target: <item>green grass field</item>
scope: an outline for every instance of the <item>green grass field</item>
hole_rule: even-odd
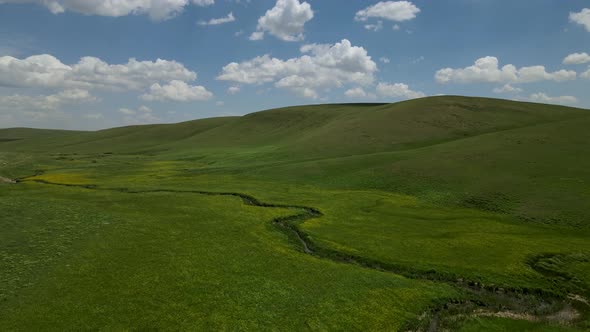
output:
[[[21,181],[16,184],[0,183],[0,330],[407,330],[450,329],[468,331],[582,331],[590,329],[590,213],[585,202],[590,201],[590,114],[588,110],[483,98],[433,97],[392,104],[354,104],[303,106],[259,112],[240,117],[213,118],[170,125],[135,126],[92,132],[58,131],[17,128],[0,130],[0,176]],[[321,210],[322,217],[283,219],[301,212],[300,206]],[[213,193],[238,193],[251,196],[269,206],[252,206],[236,196],[220,196]],[[514,313],[510,318],[475,316],[477,311]],[[570,315],[556,315],[567,308]]]

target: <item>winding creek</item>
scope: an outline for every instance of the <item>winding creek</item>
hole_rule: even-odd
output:
[[[174,193],[193,194],[213,196],[228,196],[240,198],[245,205],[267,208],[281,208],[296,211],[293,215],[277,217],[272,220],[273,224],[299,242],[301,250],[305,253],[323,259],[327,259],[341,263],[351,264],[387,273],[393,273],[414,279],[420,279],[446,283],[458,288],[466,294],[465,299],[455,300],[450,300],[446,303],[434,305],[421,315],[419,319],[413,322],[408,322],[406,330],[420,330],[437,331],[443,329],[445,317],[454,320],[462,320],[472,317],[504,317],[532,321],[542,321],[570,325],[581,318],[581,314],[573,308],[572,303],[582,303],[587,300],[578,295],[565,298],[539,290],[529,290],[524,293],[520,290],[466,281],[456,276],[437,275],[436,273],[412,270],[408,268],[371,260],[331,249],[319,247],[297,226],[305,221],[324,216],[318,208],[296,205],[266,203],[250,195],[232,192],[219,192],[196,190],[153,189],[135,190],[128,188],[105,188],[95,185],[57,183],[31,177],[15,180],[16,183],[33,182],[48,185],[83,188],[90,190],[113,191],[131,194],[154,193]],[[541,306],[545,308],[549,306],[555,309],[551,313],[535,314]],[[568,315],[560,315],[564,310],[568,311]],[[536,271],[547,277],[552,277],[540,271]],[[488,302],[479,299],[486,298]]]

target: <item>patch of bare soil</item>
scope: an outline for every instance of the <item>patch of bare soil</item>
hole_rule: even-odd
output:
[[[474,312],[472,316],[475,317],[490,317],[505,318],[519,320],[534,321],[538,321],[540,318],[530,314],[524,313],[519,313],[510,311],[506,311],[494,312],[482,310],[477,310],[479,311]]]
[[[536,316],[531,314],[525,313],[521,313],[510,311],[504,311],[494,312],[483,310],[479,310],[474,312],[471,316],[474,317],[490,317],[505,318],[517,320],[523,320],[533,322],[541,321],[559,323],[557,324],[566,325],[580,318],[580,313],[570,305],[566,305],[563,309],[553,314],[544,316]]]
[[[576,294],[569,294],[567,298],[581,303],[587,304],[585,305],[590,306],[590,304],[588,300],[580,295]]]
[[[0,175],[0,183],[16,183],[16,181],[8,178],[2,177]]]
[[[555,322],[560,324],[565,325],[568,323],[572,322],[580,318],[580,313],[575,309],[569,305],[565,307],[560,311],[554,314],[547,316],[546,319],[548,321]]]

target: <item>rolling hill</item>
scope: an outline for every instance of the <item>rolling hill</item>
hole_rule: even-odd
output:
[[[77,132],[25,129],[0,129],[1,148],[6,151],[53,153],[112,153],[162,156],[169,159],[196,160],[207,163],[212,168],[258,178],[310,183],[334,188],[377,189],[416,195],[445,203],[513,213],[525,219],[570,223],[586,227],[590,212],[575,204],[578,200],[590,200],[587,184],[590,180],[590,158],[580,158],[590,153],[589,110],[568,107],[483,98],[446,96],[419,99],[391,104],[343,104],[290,107],[259,112],[239,117],[211,118],[175,124],[135,126],[88,132]]]
[[[341,104],[300,106],[268,110],[237,117],[210,118],[174,124],[134,126],[94,131],[70,131],[20,128],[0,129],[0,176],[21,181],[15,184],[0,183],[0,290],[0,329],[45,329],[93,329],[121,330],[137,328],[178,329],[261,330],[282,326],[289,330],[425,330],[438,327],[454,330],[499,330],[582,331],[590,328],[590,222],[586,201],[590,201],[590,110],[486,98],[440,96],[387,104]]]

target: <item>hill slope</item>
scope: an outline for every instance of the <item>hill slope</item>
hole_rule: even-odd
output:
[[[296,152],[298,156],[317,156],[324,157],[388,151],[431,144],[437,142],[467,137],[484,133],[579,117],[589,115],[585,110],[552,105],[526,103],[484,98],[454,97],[432,97],[391,104],[343,104],[300,106],[263,111],[238,117],[204,119],[169,125],[151,125],[124,127],[92,132],[72,132],[29,129],[27,135],[16,134],[14,129],[0,130],[0,138],[30,138],[13,146],[36,148],[43,146],[49,149],[82,152],[102,152],[113,149],[127,152],[162,145],[171,150],[219,147],[224,148],[269,146],[280,147],[291,155]]]
[[[484,325],[490,321],[480,313],[530,315],[536,322],[505,320],[506,329],[586,330],[590,327],[586,298],[590,298],[590,214],[588,210],[590,173],[590,111],[572,108],[483,98],[433,97],[393,104],[353,104],[302,106],[264,111],[240,117],[204,119],[175,124],[122,127],[92,132],[53,131],[18,128],[0,131],[0,176],[21,181],[0,184],[0,303],[0,325],[5,329],[72,326],[122,329],[140,326],[192,326],[258,330],[281,326],[303,329],[423,330],[434,325],[458,331],[457,312]],[[553,318],[569,327],[547,324]]]
[[[590,218],[590,212],[582,208],[579,201],[590,199],[587,185],[590,180],[590,135],[586,128],[590,125],[590,111],[560,106],[481,98],[445,96],[419,99],[391,104],[341,104],[292,107],[263,111],[243,116],[197,120],[176,124],[123,127],[93,132],[71,132],[38,130],[10,129],[0,130],[0,148],[4,151],[27,151],[88,154],[98,153],[147,154],[168,160],[198,161],[200,174],[208,169],[256,179],[288,181],[328,187],[356,189],[377,189],[411,194],[446,204],[463,205],[488,210],[514,213],[523,218],[580,225]]]

